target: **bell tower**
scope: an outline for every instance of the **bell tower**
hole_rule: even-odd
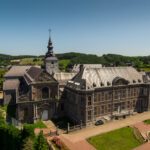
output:
[[[52,75],[56,73],[57,72],[59,72],[58,65],[58,60],[53,51],[53,47],[51,39],[51,35],[50,34],[51,30],[49,28],[49,36],[48,47],[47,45],[48,51],[46,53],[44,62],[45,66],[45,70],[50,74]]]

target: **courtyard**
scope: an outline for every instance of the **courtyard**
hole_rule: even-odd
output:
[[[115,120],[100,126],[94,126],[88,127],[84,129],[76,131],[77,132],[72,132],[68,134],[62,134],[60,137],[65,144],[72,150],[75,150],[77,145],[79,145],[81,143],[83,144],[84,142],[84,146],[83,148],[81,144],[79,149],[86,150],[88,149],[84,148],[85,146],[85,145],[91,149],[91,144],[88,143],[87,140],[88,139],[94,136],[96,136],[100,134],[105,134],[106,132],[108,133],[114,130],[115,132],[115,130],[129,126],[131,126],[137,123],[141,122],[150,118],[150,112],[143,112],[145,113],[138,114],[132,115],[134,116],[129,116],[128,118],[121,120]],[[134,145],[135,147],[141,144],[143,144],[133,139],[131,139],[136,141],[136,145]],[[131,130],[130,133],[128,136],[132,137]],[[93,148],[94,150],[94,145]],[[127,139],[126,137],[125,139]],[[108,147],[108,144],[107,145]]]

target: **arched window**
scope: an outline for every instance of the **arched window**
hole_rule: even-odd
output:
[[[48,87],[44,87],[42,90],[42,98],[44,99],[49,98],[49,88]]]

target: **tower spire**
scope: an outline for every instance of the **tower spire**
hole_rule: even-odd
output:
[[[49,36],[48,47],[47,45],[48,50],[46,54],[46,57],[53,56],[54,56],[53,49],[53,47],[51,39],[51,29],[47,30],[49,31]]]

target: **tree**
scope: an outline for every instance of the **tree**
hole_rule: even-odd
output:
[[[46,140],[43,135],[43,134],[42,130],[37,137],[36,137],[34,145],[35,150],[49,150],[48,144]]]
[[[34,127],[32,125],[24,124],[23,129],[21,133],[22,137],[22,139],[25,139],[29,137],[32,138],[34,138],[35,134],[34,136]]]
[[[34,149],[33,144],[33,140],[30,138],[28,138],[24,140],[23,149],[21,150],[33,150]]]

